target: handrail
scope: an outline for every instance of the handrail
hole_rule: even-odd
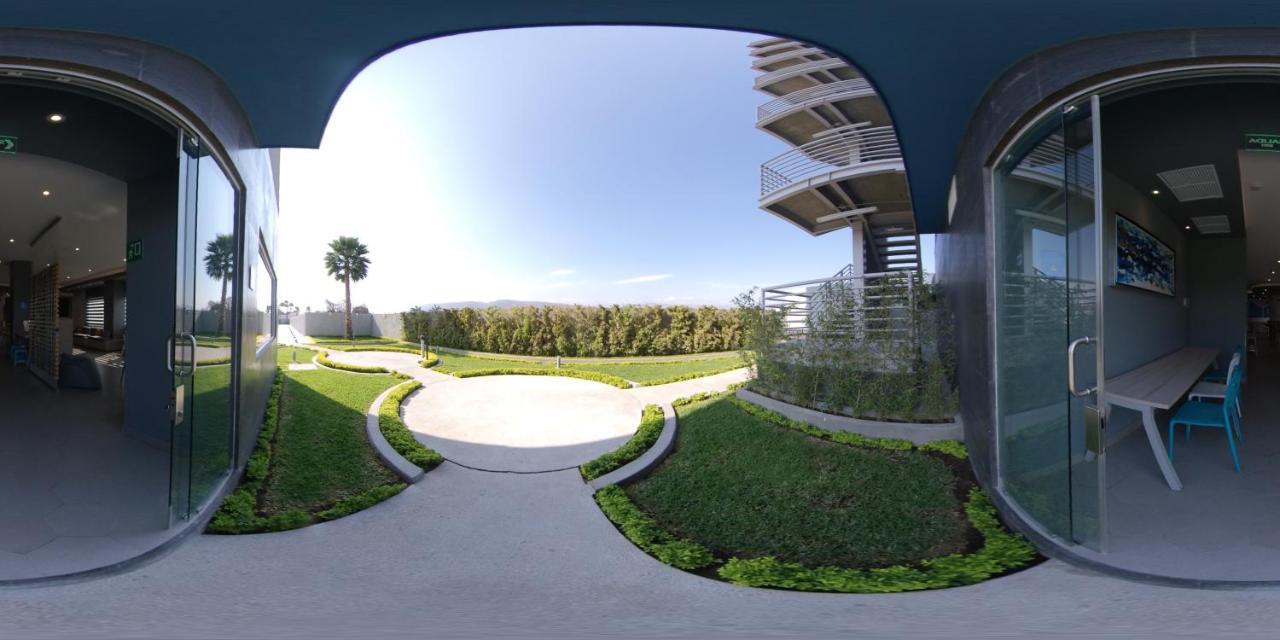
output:
[[[803,45],[797,48],[786,51],[759,56],[752,62],[752,68],[757,69],[793,58],[804,56],[822,55],[825,59],[832,58],[831,54],[821,48]],[[806,60],[807,63],[813,60]]]
[[[867,97],[877,95],[866,78],[857,78],[824,84],[799,90],[777,98],[757,107],[757,121],[782,113],[803,108],[811,105],[837,101],[855,97]]]
[[[798,181],[824,173],[877,161],[902,159],[900,147],[892,126],[864,127],[853,125],[835,129],[823,136],[779,155],[761,165],[761,199]]]
[[[789,66],[760,75],[755,78],[754,87],[760,89],[782,79],[813,72],[849,66],[846,62],[838,58],[832,58],[823,60],[813,61],[797,65]]]
[[[919,274],[913,271],[902,271],[857,275],[849,264],[834,276],[766,287],[761,290],[759,302],[762,312],[773,315],[781,321],[784,339],[843,336],[897,340],[914,339],[914,326],[903,320],[913,312],[917,301],[916,286]]]

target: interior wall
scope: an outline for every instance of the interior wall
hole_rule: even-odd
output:
[[[129,182],[127,225],[130,240],[141,240],[145,247],[144,258],[130,263],[127,274],[127,287],[133,296],[133,309],[149,309],[155,312],[133,314],[127,337],[126,363],[128,392],[125,398],[125,431],[146,441],[167,446],[171,436],[168,406],[172,377],[167,367],[167,340],[173,333],[176,278],[176,250],[178,187],[178,167],[175,159],[171,170],[148,179]]]
[[[1104,172],[1104,264],[1107,270],[1100,283],[1104,288],[1105,369],[1109,377],[1131,370],[1188,345],[1189,310],[1182,302],[1188,296],[1189,255],[1187,238],[1174,221],[1165,214],[1153,199],[1110,172]],[[1116,216],[1117,212],[1137,224],[1173,249],[1175,253],[1175,296],[1171,297],[1126,286],[1115,286]]]
[[[1248,329],[1247,306],[1248,287],[1247,276],[1246,239],[1239,237],[1201,237],[1190,240],[1191,255],[1187,290],[1191,300],[1188,340],[1191,345],[1214,347],[1220,350],[1219,365],[1226,367],[1232,350],[1245,343]]]

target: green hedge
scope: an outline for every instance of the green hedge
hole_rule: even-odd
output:
[[[380,432],[394,450],[407,460],[427,472],[442,463],[444,459],[442,455],[420,443],[403,422],[400,416],[401,404],[406,397],[424,385],[416,380],[399,386],[388,395],[379,408],[378,421]]]
[[[436,354],[428,351],[428,358],[419,361],[419,365],[425,368],[430,368],[434,367],[440,363],[440,357]]]
[[[392,352],[407,353],[415,355],[421,355],[421,348],[404,345],[382,345],[376,344],[362,345],[358,343],[354,346],[349,344],[344,345],[324,343],[320,345],[325,349],[346,352]]]
[[[280,400],[283,383],[283,373],[278,371],[274,382],[261,429],[240,485],[225,498],[206,529],[209,534],[237,534],[271,532],[300,528],[317,521],[332,520],[367,508],[400,492],[407,485],[395,484],[378,486],[362,494],[343,499],[324,511],[314,514],[299,510],[292,510],[264,516],[257,512],[257,499],[270,470],[274,438],[278,429]]]
[[[716,566],[716,575],[729,582],[745,586],[846,593],[885,593],[944,588],[972,584],[1022,568],[1036,561],[1039,557],[1033,546],[1023,537],[1006,529],[1001,523],[989,498],[977,486],[970,490],[964,508],[967,519],[983,539],[982,547],[971,553],[959,553],[922,561],[916,564],[870,569],[857,569],[837,567],[812,567],[780,561],[772,557],[719,559],[705,547],[693,541],[682,539],[666,531],[650,516],[633,503],[622,488],[612,484],[596,493],[596,499],[606,516],[636,545],[664,563],[686,570],[698,570]],[[962,443],[955,441],[939,441],[916,447],[906,440],[872,438],[844,432],[828,432],[736,398],[729,398],[737,407],[771,423],[816,437],[856,447],[904,450],[915,448],[967,460],[967,451]],[[717,397],[717,393],[702,393],[675,401],[673,405],[684,405]]]
[[[657,405],[647,405],[643,410],[640,424],[631,438],[622,446],[580,466],[580,472],[584,480],[590,481],[613,471],[638,458],[655,444],[661,434],[665,421],[664,411]]]
[[[588,371],[565,369],[521,369],[495,368],[491,369],[472,370],[455,372],[450,375],[460,378],[501,375],[534,375],[568,377],[594,381],[624,389],[632,389],[632,384],[628,381],[617,376]]]
[[[378,374],[382,374],[391,373],[386,368],[377,366],[366,366],[350,364],[334,361],[328,358],[327,352],[321,351],[315,361],[319,364],[331,368],[355,373]]]
[[[447,309],[436,307],[427,310],[416,308],[402,314],[404,338],[415,340],[425,335],[432,344],[459,349],[512,354],[544,356],[581,356],[604,357],[665,355],[739,350],[744,342],[740,310],[706,306],[615,305],[603,306],[560,306],[536,306]]]

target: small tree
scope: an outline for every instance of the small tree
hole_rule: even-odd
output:
[[[233,235],[229,234],[220,234],[207,243],[204,259],[205,270],[208,276],[221,281],[221,294],[218,312],[217,335],[224,335],[225,320],[227,313],[227,286],[234,272],[235,251]]]
[[[351,282],[363,280],[367,276],[369,267],[368,248],[355,237],[341,236],[329,243],[329,250],[326,254],[324,260],[327,273],[337,280],[344,283],[345,301],[345,336],[348,340],[353,338],[351,295]]]

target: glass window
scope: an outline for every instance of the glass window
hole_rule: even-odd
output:
[[[255,290],[256,303],[255,316],[254,320],[256,325],[256,343],[261,346],[276,337],[277,325],[275,304],[276,286],[276,278],[271,260],[261,235],[259,235],[257,264],[250,277],[250,287]]]

